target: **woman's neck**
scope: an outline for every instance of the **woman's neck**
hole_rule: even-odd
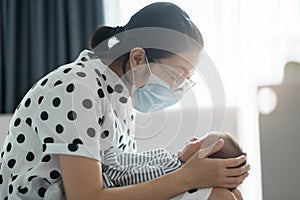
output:
[[[117,60],[108,65],[108,66],[111,70],[115,72],[125,84],[128,89],[131,95],[132,83],[132,75],[131,73],[127,73],[130,69],[129,63],[127,62],[124,64],[124,63],[123,60]],[[124,75],[123,68],[125,67],[125,73]],[[124,65],[126,66],[122,66]]]

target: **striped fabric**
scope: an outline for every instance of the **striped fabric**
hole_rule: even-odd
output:
[[[104,152],[102,163],[102,170],[104,185],[104,187],[116,187],[130,185],[139,183],[153,179],[180,168],[182,164],[176,155],[163,149],[152,150],[140,153],[126,153],[114,148],[110,148]]]

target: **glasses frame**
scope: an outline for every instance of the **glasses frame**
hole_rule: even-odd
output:
[[[183,76],[183,73],[179,73],[175,70],[170,68],[170,67],[164,65],[164,66],[159,67],[162,69],[170,75],[174,80],[172,84],[170,85],[170,89],[175,92],[181,91],[184,93],[194,86],[197,83],[195,82],[189,78],[187,78]],[[158,59],[152,59],[152,60],[161,65],[157,60]]]

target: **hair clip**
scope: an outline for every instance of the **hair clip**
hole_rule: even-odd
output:
[[[108,44],[107,44],[109,49],[113,49],[111,48],[113,47],[121,41],[116,37],[114,37],[116,36],[112,37],[108,40]]]

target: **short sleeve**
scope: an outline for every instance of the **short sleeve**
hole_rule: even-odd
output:
[[[69,80],[64,80],[59,86],[55,87],[44,93],[44,95],[36,112],[34,121],[35,125],[35,129],[43,145],[43,152],[46,154],[63,154],[83,156],[98,160],[100,161],[100,154],[101,120],[103,117],[103,109],[102,100],[98,97],[96,88],[91,84],[85,84],[77,79],[70,78]]]

